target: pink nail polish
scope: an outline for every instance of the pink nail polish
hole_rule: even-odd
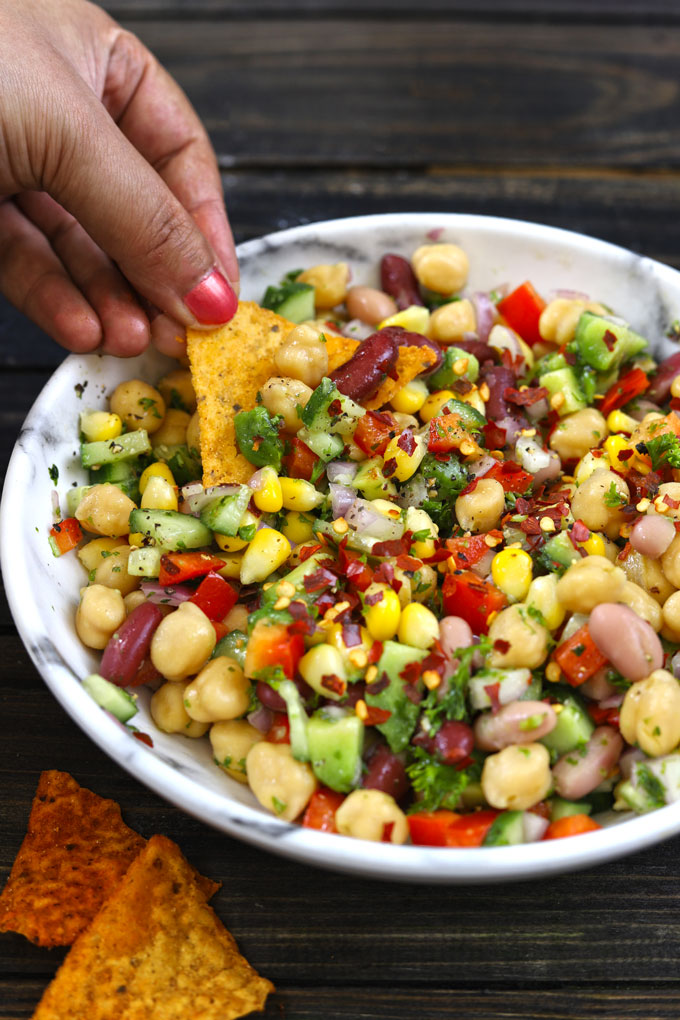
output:
[[[186,306],[198,321],[204,325],[218,325],[229,321],[234,315],[238,306],[238,299],[227,280],[218,270],[214,270],[192,289],[183,299]]]

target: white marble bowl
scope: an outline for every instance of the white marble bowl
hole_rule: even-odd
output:
[[[96,706],[80,685],[79,679],[96,668],[97,658],[80,644],[72,622],[84,573],[74,555],[55,560],[48,545],[54,487],[48,471],[53,464],[59,469],[58,491],[62,499],[70,484],[85,481],[78,465],[77,418],[82,407],[101,407],[119,381],[138,375],[153,381],[169,368],[168,360],[151,352],[131,361],[95,356],[69,356],[51,378],[30,412],[13,452],[3,495],[0,536],[3,573],[10,605],[19,631],[33,661],[56,698],[79,725],[116,762],[167,800],[231,836],[313,865],[375,878],[433,883],[492,882],[528,878],[597,864],[642,848],[680,832],[680,803],[641,817],[615,818],[607,828],[575,838],[502,848],[451,849],[385,845],[319,833],[282,822],[260,808],[247,788],[231,780],[213,764],[208,740],[195,741],[158,732],[151,721],[143,694],[137,725],[152,734],[154,749],[148,749]],[[663,331],[680,313],[680,272],[598,240],[536,224],[470,215],[416,213],[370,216],[296,227],[240,246],[243,297],[259,299],[268,283],[277,282],[284,272],[320,262],[349,261],[355,282],[376,283],[380,255],[389,250],[408,255],[435,230],[437,239],[460,243],[471,259],[470,289],[481,289],[530,279],[544,295],[558,288],[580,289],[609,305],[652,340],[658,353],[664,349]]]

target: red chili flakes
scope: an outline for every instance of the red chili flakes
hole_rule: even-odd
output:
[[[617,560],[623,561],[627,558],[631,551],[632,547],[630,541],[627,541],[623,549],[618,553]]]
[[[143,732],[137,731],[133,731],[133,736],[141,742],[151,748],[153,748],[153,741],[151,737],[147,734]]]
[[[300,562],[304,562],[311,556],[323,548],[321,544],[316,544],[311,546],[306,546],[301,549],[299,554]]]
[[[395,823],[394,821],[390,821],[383,824],[383,829],[381,839],[382,842],[391,842],[391,839]]]
[[[402,432],[397,442],[397,446],[402,450],[410,457],[412,456],[416,449],[416,444],[413,435],[412,429],[408,428]]]
[[[616,337],[614,333],[610,330],[606,330],[603,337],[604,342],[610,352],[613,350],[616,343]]]
[[[479,479],[475,478],[460,492],[460,496],[468,495],[473,492],[476,488],[478,484],[478,480]]]
[[[346,692],[347,683],[335,674],[328,674],[321,677],[320,683],[323,688],[334,694],[341,696]]]
[[[370,594],[365,597],[365,605],[370,606],[377,604],[382,601],[384,596],[382,591],[379,590]]]
[[[372,645],[368,653],[368,665],[376,664],[381,658],[383,651],[383,642],[375,641]]]
[[[422,673],[422,664],[417,660],[407,664],[398,676],[409,686],[414,685],[419,681]]]
[[[370,567],[362,562],[358,559],[351,559],[344,572],[347,579],[360,591],[364,591],[371,585],[373,578],[373,573]]]
[[[387,478],[391,477],[395,472],[397,468],[397,463],[395,458],[390,458],[384,462],[383,471],[384,476]]]
[[[386,722],[392,715],[391,711],[376,706],[366,705],[366,715],[361,717],[366,725],[379,725]]]
[[[621,451],[617,455],[619,460],[625,462],[633,456],[634,451],[631,449],[626,449]]]
[[[499,698],[500,688],[500,682],[495,682],[495,683],[484,686],[484,690],[487,694],[490,700],[492,713],[496,714],[501,707]]]
[[[402,554],[397,557],[396,566],[400,569],[406,572],[417,572],[422,566],[422,561],[412,556],[406,554]]]
[[[510,643],[506,640],[502,639],[497,639],[493,645],[494,650],[501,654],[505,654],[509,651],[510,647]]]
[[[342,405],[339,399],[335,399],[328,405],[328,414],[332,417],[338,417],[342,412]]]
[[[507,432],[505,428],[499,426],[493,422],[488,422],[481,430],[484,437],[485,445],[488,450],[502,449],[505,445]]]
[[[403,553],[408,553],[410,547],[412,535],[412,531],[408,531],[399,539],[376,542],[371,549],[371,555],[375,557],[396,557]]]
[[[532,535],[538,535],[542,534],[539,522],[535,517],[529,517],[519,525],[520,528],[524,533]]]
[[[349,648],[359,646],[362,642],[359,624],[351,622],[343,622],[342,627],[342,635],[345,646]]]
[[[590,536],[590,531],[584,523],[580,520],[576,520],[569,534],[569,536],[573,544],[586,542]]]
[[[680,501],[674,499],[667,494],[663,498],[663,502],[672,509],[677,509],[680,505]]]
[[[390,679],[387,673],[384,670],[379,679],[367,686],[369,693],[373,695],[377,695],[390,686]]]
[[[420,689],[411,684],[406,684],[403,689],[405,696],[414,704],[418,704],[422,701],[423,693]]]
[[[303,586],[308,594],[319,592],[332,587],[336,584],[337,580],[336,575],[326,568],[321,566],[317,570],[303,578]]]
[[[374,573],[374,582],[384,583],[392,587],[393,585],[395,574],[393,564],[386,561],[382,562]]]
[[[526,387],[523,389],[516,389],[511,387],[507,387],[504,392],[504,398],[505,400],[518,406],[531,406],[540,400],[549,397],[549,392],[546,387]]]
[[[289,632],[311,635],[316,629],[314,620],[309,612],[307,605],[302,600],[293,600],[288,607],[288,611],[293,618],[293,623],[289,627]]]

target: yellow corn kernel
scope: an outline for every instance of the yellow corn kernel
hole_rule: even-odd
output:
[[[439,637],[439,623],[434,613],[425,606],[419,603],[411,602],[402,611],[397,632],[398,640],[402,643],[420,649],[429,649]]]
[[[621,410],[614,410],[607,416],[606,423],[610,433],[625,433],[629,435],[635,430],[639,423],[633,418]]]
[[[217,545],[222,551],[231,553],[243,550],[249,543],[249,539],[240,537],[240,535],[232,536],[223,535],[215,532],[214,537]],[[239,531],[244,528],[252,528],[253,524],[257,528],[260,520],[250,510],[246,510],[243,515],[239,524]]]
[[[451,400],[457,399],[455,394],[449,390],[441,390],[433,393],[426,399],[419,412],[421,420],[426,423],[440,414],[443,407]]]
[[[485,404],[481,390],[474,386],[471,390],[464,394],[459,395],[458,399],[471,406],[481,414],[486,415]],[[487,387],[487,400],[488,398],[488,385]]]
[[[88,442],[105,441],[118,437],[122,431],[122,421],[117,413],[102,411],[87,411],[80,414],[80,431]]]
[[[392,407],[398,412],[410,414],[414,414],[418,412],[423,405],[428,396],[429,392],[424,381],[416,378],[412,380],[404,386],[392,397],[390,402]]]
[[[350,647],[345,644],[343,625],[336,622],[323,626],[326,643],[330,645],[340,653],[346,666],[355,669],[364,669],[367,664],[367,653],[374,642],[365,626],[360,628],[361,643]]]
[[[240,578],[242,555],[241,553],[226,552],[221,555],[216,553],[225,565],[217,571],[221,575],[227,578],[234,579]]]
[[[412,543],[410,551],[412,555],[421,559],[426,559],[435,554],[435,541],[439,532],[438,527],[432,520],[425,510],[415,507],[408,507],[405,516],[405,523],[406,529],[414,534],[427,533],[427,537],[420,537]]]
[[[261,484],[259,488],[254,491],[253,500],[257,508],[267,513],[276,513],[281,510],[283,503],[282,489],[280,480],[275,470],[270,466],[266,466],[260,469]]]
[[[680,375],[676,375],[671,384],[670,390],[671,396],[676,398],[680,396]]]
[[[608,456],[610,464],[614,470],[624,472],[629,470],[629,461],[624,460],[620,460],[619,455],[622,451],[631,449],[630,440],[624,436],[618,435],[610,435],[605,441],[603,446]]]
[[[325,497],[310,482],[303,479],[287,478],[283,477],[279,479],[282,495],[282,507],[288,510],[309,511],[320,505]]]
[[[427,437],[413,434],[413,443],[405,443],[402,439],[402,446],[398,445],[402,436],[395,437],[389,441],[384,453],[384,462],[392,462],[396,465],[390,477],[402,482],[413,476],[420,465],[427,451]],[[413,453],[408,452],[409,447],[413,445]],[[402,448],[405,444],[407,449]]]
[[[590,536],[585,542],[581,543],[581,547],[585,550],[588,555],[606,556],[606,548],[604,539],[598,532],[591,532]]]
[[[427,335],[427,331],[429,326],[430,312],[423,306],[413,305],[388,317],[381,322],[377,328],[379,330],[389,326],[400,326],[406,330]]]
[[[138,548],[143,546],[145,536],[141,533],[131,533],[127,536],[128,540],[128,543],[131,547]]]
[[[141,509],[153,509],[177,511],[178,507],[177,490],[163,477],[155,475],[148,478],[140,503]]]
[[[333,700],[338,700],[344,695],[346,688],[346,671],[342,655],[337,649],[326,643],[322,643],[312,647],[302,658],[299,663],[299,671],[305,681],[318,693]]]
[[[270,528],[262,528],[257,532],[245,551],[241,563],[240,579],[243,584],[249,584],[263,581],[272,573],[285,563],[291,553],[291,546],[286,537],[277,530]]]
[[[297,545],[308,541],[312,539],[314,534],[313,527],[313,519],[298,511],[289,511],[285,516],[285,520],[281,528],[282,532],[289,541]]]
[[[364,617],[366,628],[373,639],[381,642],[393,638],[397,632],[401,613],[400,601],[396,592],[385,584],[374,582],[368,588],[364,594],[365,599],[370,601],[364,605]],[[381,596],[378,601],[372,602],[372,599],[379,595]]]
[[[551,632],[560,626],[564,620],[566,612],[556,596],[557,576],[551,573],[532,579],[525,601],[527,607],[533,607],[541,613],[546,626]]]
[[[173,474],[167,464],[161,461],[150,464],[143,472],[139,481],[139,485],[140,493],[143,495],[150,478],[159,477],[163,479],[169,484],[174,487],[176,484]]]
[[[402,512],[401,508],[391,501],[380,498],[378,498],[371,501],[372,508],[382,515],[392,520],[400,520]]]
[[[533,567],[531,556],[523,549],[508,548],[496,553],[492,560],[491,567],[492,578],[495,584],[510,598],[517,601],[523,600],[527,594],[532,581]]]
[[[596,457],[592,452],[588,452],[578,463],[574,471],[573,477],[577,485],[581,485],[585,481],[597,470],[601,468],[610,468],[610,463],[609,458],[606,452],[601,456]]]

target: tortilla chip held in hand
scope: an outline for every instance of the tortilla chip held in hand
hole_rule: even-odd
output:
[[[206,902],[193,870],[174,843],[163,836],[153,836],[131,866],[118,888],[104,905],[88,929],[81,934],[43,996],[33,1020],[232,1020],[263,1008],[268,994],[274,987],[258,974],[239,953],[234,940]]]
[[[14,931],[43,947],[71,945],[92,920],[105,900],[119,885],[129,866],[146,844],[146,840],[123,823],[119,805],[82,787],[67,773],[52,770],[42,772],[33,802],[26,834],[0,899],[0,931]],[[207,899],[219,888],[219,884],[197,876]]]

